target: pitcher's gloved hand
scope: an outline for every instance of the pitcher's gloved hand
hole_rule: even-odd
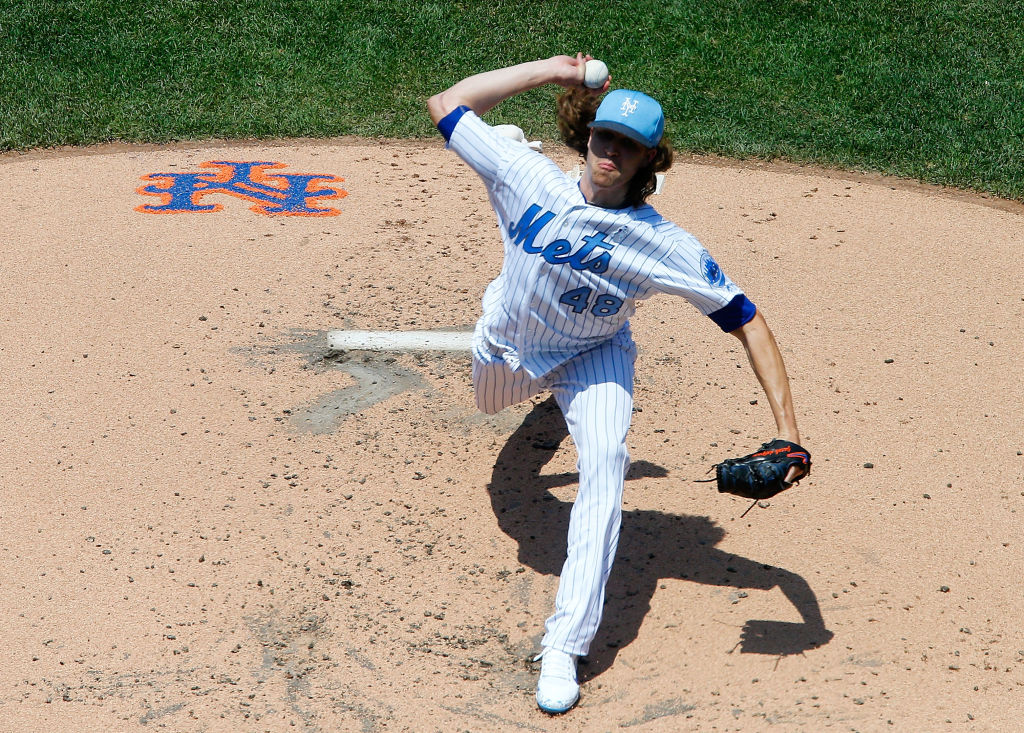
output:
[[[780,439],[776,439],[762,445],[758,451],[742,457],[725,460],[715,466],[718,491],[754,500],[768,499],[791,487],[810,472],[811,460],[809,452],[798,444]],[[785,480],[794,465],[802,470],[792,481]]]

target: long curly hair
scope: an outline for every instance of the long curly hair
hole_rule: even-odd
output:
[[[557,97],[557,120],[560,133],[565,144],[586,159],[590,134],[589,125],[594,119],[601,99],[590,92],[577,88],[569,88]],[[669,142],[663,138],[655,150],[655,155],[650,163],[638,170],[629,184],[626,195],[626,204],[634,207],[643,205],[656,188],[656,174],[669,169],[673,161],[673,151]]]

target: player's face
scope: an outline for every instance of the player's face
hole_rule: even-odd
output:
[[[655,151],[615,131],[593,127],[590,137],[587,159],[587,172],[596,192],[601,191],[606,194],[619,193],[624,196],[630,182],[639,170],[653,159]]]

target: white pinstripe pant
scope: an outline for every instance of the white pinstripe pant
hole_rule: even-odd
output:
[[[474,350],[473,377],[477,408],[490,415],[548,389],[555,396],[578,452],[579,488],[570,516],[566,559],[561,573],[553,615],[547,619],[542,645],[578,655],[586,655],[601,621],[606,585],[619,541],[623,485],[629,461],[625,440],[632,414],[635,347],[629,338],[614,338],[566,362],[542,378],[534,379],[523,369],[512,372],[502,357]]]

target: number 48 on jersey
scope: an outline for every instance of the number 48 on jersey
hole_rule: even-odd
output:
[[[592,288],[586,287],[580,287],[566,292],[559,298],[559,302],[570,307],[574,313],[581,313],[590,308],[592,314],[599,317],[605,317],[613,315],[619,311],[623,304],[623,299],[607,294],[599,294],[590,303],[593,292]]]

